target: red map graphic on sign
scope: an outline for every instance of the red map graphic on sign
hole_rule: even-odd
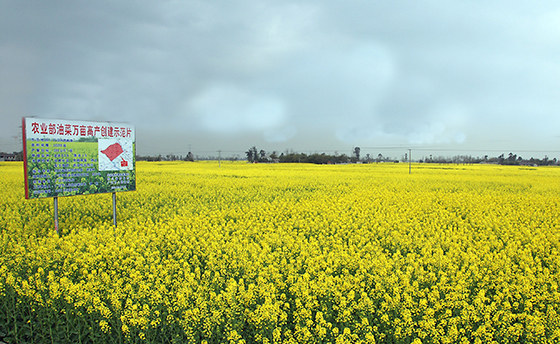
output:
[[[112,161],[118,157],[123,151],[122,147],[119,143],[115,143],[105,148],[107,149],[100,151],[104,154]]]

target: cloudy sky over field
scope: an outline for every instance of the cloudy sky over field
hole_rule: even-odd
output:
[[[201,155],[240,154],[254,144],[260,149],[350,153],[354,145],[375,155],[385,149],[389,155],[400,156],[408,147],[436,154],[498,155],[512,151],[521,155],[560,156],[560,4],[556,1],[261,1],[3,1],[0,16],[0,151],[20,151],[19,130],[22,116],[126,122],[136,125],[138,154],[186,154],[189,149]]]

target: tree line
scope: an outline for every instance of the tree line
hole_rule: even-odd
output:
[[[276,152],[269,154],[264,150],[259,150],[254,146],[245,152],[247,161],[251,163],[270,163],[274,162],[283,163],[303,163],[326,164],[357,163],[408,162],[410,157],[406,153],[399,159],[384,156],[380,153],[375,157],[368,154],[361,156],[361,147],[354,147],[352,155],[340,154],[329,155],[325,153],[321,153],[307,154],[303,153],[287,152],[279,154]],[[483,163],[507,165],[536,165],[540,166],[557,165],[560,163],[556,158],[551,159],[546,156],[542,159],[533,157],[526,159],[513,153],[509,153],[508,155],[502,154],[496,157],[491,157],[487,155],[480,157],[474,157],[470,155],[440,156],[428,155],[414,161],[420,163],[457,164],[476,164]]]
[[[368,154],[362,155],[360,146],[354,148],[351,155],[344,154],[308,153],[287,151],[280,153],[274,151],[269,153],[263,149],[259,149],[254,145],[244,152],[246,161],[250,163],[302,163],[325,164],[364,163],[389,163],[408,162],[409,158],[407,153],[403,154],[400,159],[384,156],[380,153],[375,156]],[[545,155],[544,158],[525,158],[512,152],[508,154],[503,154],[493,157],[486,155],[481,157],[469,155],[439,156],[431,155],[412,160],[421,163],[450,164],[477,164],[482,163],[508,165],[535,165],[540,166],[555,165],[559,165],[560,163],[555,157],[551,159]],[[172,154],[152,156],[136,156],[136,161],[184,161],[207,160],[218,160],[218,157],[202,157],[196,156],[190,151],[186,156]],[[242,159],[238,154],[236,157],[222,157],[221,160],[236,161]]]
[[[136,155],[136,161],[195,161],[195,157],[192,152],[188,152],[186,156],[172,154],[168,154],[165,156],[160,155],[162,154],[155,156],[146,156]]]
[[[502,154],[496,157],[490,157],[486,155],[483,157],[474,157],[470,155],[457,155],[452,157],[434,156],[423,157],[419,162],[430,163],[436,163],[443,164],[448,163],[471,164],[484,163],[506,165],[535,165],[539,166],[558,165],[559,163],[556,158],[551,159],[550,160],[546,154],[543,159],[531,157],[532,158],[527,159],[510,152],[508,155]]]
[[[247,161],[251,163],[302,163],[325,164],[359,163],[386,162],[398,162],[398,160],[389,157],[385,157],[380,153],[375,159],[368,154],[363,158],[360,154],[361,150],[359,147],[355,147],[352,155],[338,154],[331,155],[324,153],[310,153],[310,154],[291,152],[287,151],[279,154],[275,151],[268,155],[265,150],[259,150],[254,146],[245,151]]]

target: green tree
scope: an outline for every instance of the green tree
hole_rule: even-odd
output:
[[[189,151],[185,159],[185,161],[189,161],[194,162],[194,157],[193,153]]]
[[[249,149],[249,150],[245,152],[247,159],[248,162],[252,163],[257,161],[258,159],[258,157],[257,148],[254,146]]]
[[[361,160],[360,159],[360,154],[361,148],[359,147],[355,147],[353,153],[357,161]]]

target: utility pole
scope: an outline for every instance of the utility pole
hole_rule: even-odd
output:
[[[219,161],[219,167],[221,167],[221,150],[218,150],[219,156],[218,155]]]

